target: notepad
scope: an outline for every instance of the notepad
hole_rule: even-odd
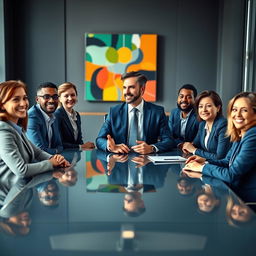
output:
[[[179,156],[148,156],[148,159],[154,163],[155,164],[177,164],[186,162],[187,159],[183,157]]]

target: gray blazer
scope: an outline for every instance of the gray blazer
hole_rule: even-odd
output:
[[[4,183],[9,182],[18,177],[24,178],[25,177],[30,177],[36,174],[42,173],[48,171],[53,170],[53,166],[48,160],[51,155],[43,151],[31,143],[26,137],[25,133],[19,134],[11,125],[4,121],[0,121],[0,182]]]

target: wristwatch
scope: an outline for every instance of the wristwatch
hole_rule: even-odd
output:
[[[156,148],[154,146],[150,146],[152,147],[152,153],[156,153]]]

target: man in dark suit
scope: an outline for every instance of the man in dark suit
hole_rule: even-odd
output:
[[[132,151],[142,154],[147,154],[155,152],[170,151],[174,146],[173,140],[171,138],[166,116],[163,107],[144,101],[143,96],[147,80],[145,76],[137,72],[130,72],[122,75],[123,87],[123,94],[126,102],[112,107],[102,127],[96,140],[97,147],[102,150],[117,153],[128,153]],[[129,144],[130,139],[134,130],[131,126],[133,115],[138,119],[137,124],[138,131],[136,136],[137,140],[134,145]]]
[[[27,136],[30,140],[30,141],[43,150],[51,154],[60,153],[63,149],[59,131],[58,123],[55,119],[54,113],[58,105],[58,100],[57,87],[55,84],[48,82],[39,85],[37,92],[36,100],[37,104],[31,107],[28,112],[28,121]]]
[[[197,95],[197,90],[193,85],[189,84],[185,84],[179,89],[177,101],[177,108],[172,110],[169,119],[169,126],[170,130],[175,142],[175,145],[181,149],[183,142],[192,142],[196,135],[198,130],[199,123],[197,120],[196,114],[194,108],[195,99]]]

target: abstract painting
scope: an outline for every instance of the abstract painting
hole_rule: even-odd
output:
[[[147,101],[156,102],[156,93],[157,49],[157,34],[99,34],[89,33],[85,35],[85,99],[91,101],[123,101],[121,74],[132,71],[137,71],[147,76],[148,80],[143,98]]]

